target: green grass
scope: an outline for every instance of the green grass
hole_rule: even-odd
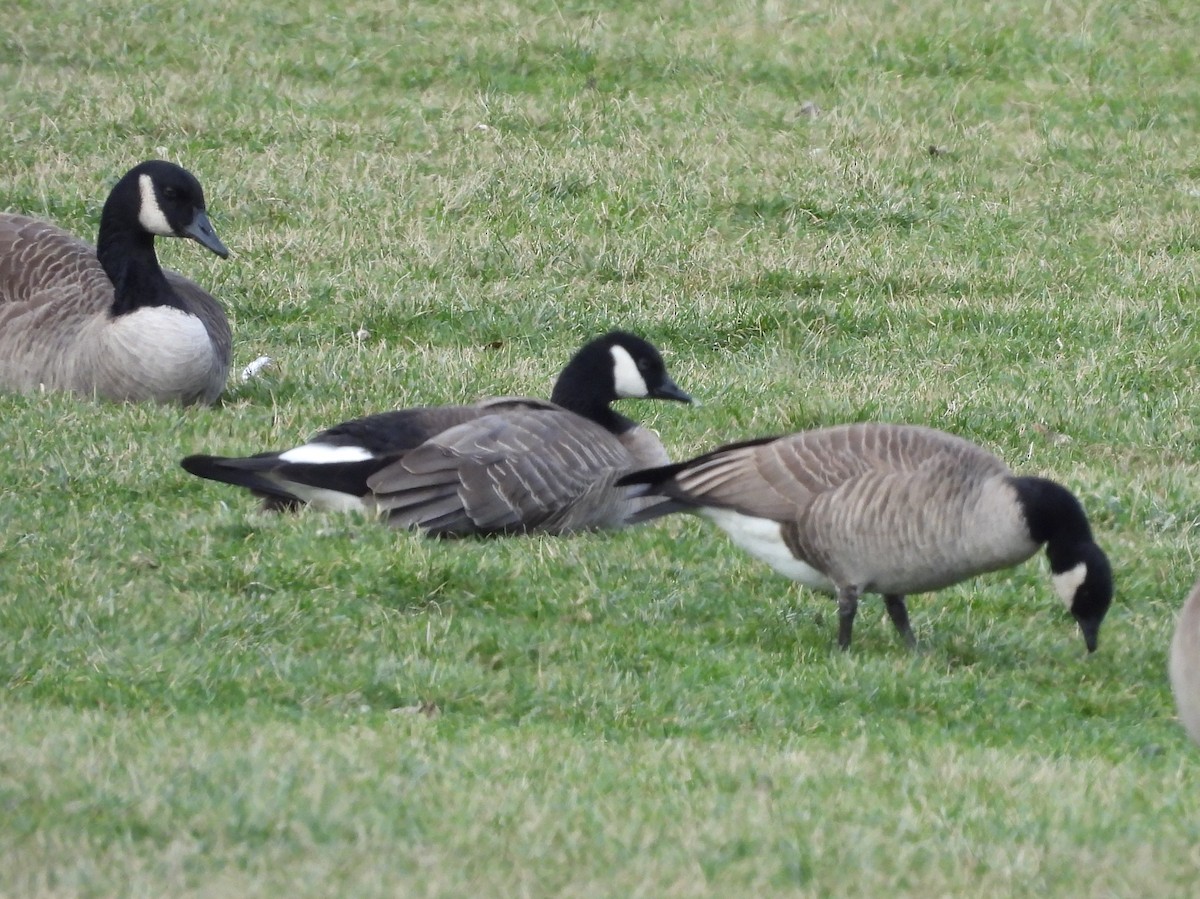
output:
[[[1200,95],[1195,4],[1181,0],[1119,4],[866,3],[837,8],[776,3],[340,3],[142,4],[17,1],[0,37],[0,207],[46,217],[91,238],[108,186],[138,159],[165,155],[201,177],[216,228],[235,256],[222,262],[181,241],[160,245],[163,261],[212,286],[235,321],[235,374],[219,409],[129,408],[59,396],[0,397],[0,894],[7,896],[949,896],[953,895],[1180,896],[1193,891],[1200,834],[1200,754],[1174,720],[1164,661],[1176,610],[1194,579],[1199,515]],[[622,534],[437,544],[351,516],[260,516],[250,498],[184,474],[179,457],[283,447],[344,418],[396,406],[548,391],[556,371],[584,339],[615,326],[640,331],[662,347],[677,381],[705,402],[699,409],[628,403],[680,457],[732,439],[851,420],[900,420],[949,428],[1077,491],[1114,566],[1118,594],[1093,657],[1051,591],[1043,559],[909,602],[922,652],[905,652],[873,597],[864,606],[850,654],[835,650],[835,608],[746,558],[705,522],[682,518]],[[235,375],[260,353],[277,363],[249,384]]]

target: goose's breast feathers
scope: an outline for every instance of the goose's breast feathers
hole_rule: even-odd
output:
[[[224,383],[228,360],[215,351],[211,336],[203,321],[195,315],[170,306],[141,307],[114,319],[97,318],[90,323],[91,339],[83,342],[79,360],[86,373],[84,382],[71,388],[86,392],[89,388],[110,399],[139,401],[148,399],[163,402],[213,402],[219,395]]]

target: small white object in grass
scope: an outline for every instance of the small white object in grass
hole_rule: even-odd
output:
[[[313,442],[300,445],[279,454],[279,459],[284,462],[310,464],[328,464],[364,461],[374,458],[373,454],[363,447],[350,445],[336,445]]]
[[[366,328],[360,328],[355,334],[355,339],[359,342],[364,342],[370,338],[371,334]]]
[[[490,130],[490,126],[484,123],[478,123],[474,126],[476,130],[482,131],[486,131],[485,132]]]
[[[270,356],[262,355],[255,359],[244,368],[241,374],[241,378],[244,383],[258,376],[263,369],[273,364],[274,360]]]
[[[391,713],[419,716],[432,719],[440,716],[441,712],[440,708],[436,703],[429,701],[425,701],[411,706],[395,707],[391,709]]]

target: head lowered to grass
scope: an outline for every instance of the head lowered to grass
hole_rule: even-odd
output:
[[[238,458],[193,455],[182,460],[182,467],[197,476],[241,486],[264,498],[269,509],[309,504],[329,509],[377,511],[396,527],[418,528],[434,536],[569,532],[621,526],[642,504],[614,486],[619,476],[634,469],[670,461],[657,435],[611,408],[621,398],[648,398],[692,402],[670,377],[658,350],[643,338],[615,330],[584,345],[560,373],[549,401],[527,398],[495,398],[471,404],[413,408],[381,413],[338,424],[293,449]]]

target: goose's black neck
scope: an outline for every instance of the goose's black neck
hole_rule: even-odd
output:
[[[114,317],[129,313],[141,308],[157,306],[180,306],[180,301],[171,287],[158,261],[154,247],[154,235],[144,229],[125,207],[110,200],[102,213],[97,244],[97,258],[113,285],[115,298],[110,312]]]
[[[579,353],[560,374],[550,398],[553,403],[592,421],[614,434],[621,434],[636,426],[635,422],[612,409],[611,403],[617,398],[612,385],[613,376],[611,359],[607,352],[594,353],[589,346]]]
[[[1064,487],[1048,479],[1033,477],[1018,477],[1013,482],[1018,494],[1030,535],[1035,542],[1045,543],[1052,570],[1057,572],[1071,568],[1078,560],[1079,546],[1094,543],[1092,532],[1084,510],[1076,497]]]

